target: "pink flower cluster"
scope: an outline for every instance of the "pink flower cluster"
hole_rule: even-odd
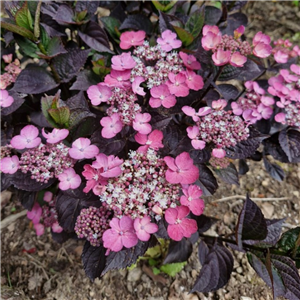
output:
[[[0,75],[0,88],[1,90],[5,90],[11,83],[14,83],[17,77],[21,71],[20,65],[20,61],[17,59],[14,60],[14,62],[12,62],[12,58],[13,58],[12,54],[7,54],[9,55],[3,55],[2,57],[4,61],[4,62],[8,64],[4,69],[6,72]]]
[[[63,229],[58,223],[57,218],[58,220],[57,212],[55,208],[55,201],[53,197],[53,193],[46,191],[44,195],[43,199],[45,202],[43,206],[41,207],[39,203],[37,202],[36,201],[32,209],[32,210],[27,212],[27,216],[32,222],[36,231],[36,234],[39,236],[43,234],[45,230],[45,227],[49,227],[51,228],[53,232],[59,233],[63,231]]]
[[[209,161],[210,165],[215,168],[218,169],[224,169],[228,167],[230,163],[230,159],[226,157],[220,158],[214,157],[212,156]]]
[[[256,56],[262,58],[269,56],[271,53],[270,38],[260,32],[257,33],[254,38],[252,48],[247,41],[242,41],[240,38],[243,33],[245,29],[244,26],[240,26],[239,28],[234,31],[234,36],[222,35],[219,29],[216,25],[212,26],[208,25],[205,25],[202,32],[203,36],[201,42],[202,42],[202,46],[206,51],[212,50],[213,54],[212,57],[213,61],[216,66],[221,66],[229,64],[236,67],[243,67],[247,60],[247,56],[253,53]]]
[[[270,78],[268,82],[270,86],[269,85],[268,91],[271,95],[279,97],[280,100],[276,102],[277,106],[283,109],[283,111],[275,115],[275,119],[277,122],[300,128],[300,66],[294,64],[290,66],[290,70],[280,70],[280,74],[278,76]]]
[[[181,47],[182,43],[173,32],[167,30],[162,33],[161,37],[157,39],[157,45],[150,47],[148,41],[144,41],[145,37],[145,32],[141,31],[135,32],[126,32],[121,35],[121,40],[120,47],[125,50],[134,47],[133,53],[127,52],[112,57],[111,73],[107,75],[102,83],[89,87],[87,94],[93,105],[99,105],[106,102],[109,106],[106,112],[108,116],[101,119],[100,123],[103,127],[102,132],[102,136],[106,138],[112,138],[121,131],[124,125],[128,125],[132,127],[141,134],[149,134],[152,129],[150,124],[151,116],[147,113],[142,113],[142,109],[137,102],[139,96],[145,97],[146,93],[144,86],[150,91],[149,105],[154,108],[162,107],[169,108],[175,106],[176,102],[176,97],[184,97],[188,95],[190,90],[200,90],[203,86],[203,78],[195,72],[201,68],[200,64],[193,55],[189,55],[183,52],[170,52],[170,51]]]
[[[232,102],[231,105],[234,114],[239,116],[242,115],[245,121],[249,123],[249,124],[253,124],[262,119],[268,119],[272,116],[273,110],[272,106],[275,102],[273,97],[265,96],[265,91],[261,88],[259,86],[256,82],[250,81],[245,82],[246,92],[243,96],[238,99],[237,102]]]
[[[223,110],[227,104],[226,100],[220,99],[220,100],[212,102],[212,108],[208,107],[202,107],[197,113],[193,107],[185,106],[181,109],[185,114],[193,118],[193,121],[197,124],[187,128],[188,137],[191,139],[191,143],[194,148],[200,150],[205,148],[207,143],[213,143],[214,147],[212,151],[212,156],[219,158],[225,157],[226,153],[224,148],[236,145],[239,142],[247,139],[249,135],[249,131],[247,123],[238,116],[234,116],[231,111],[227,111]]]
[[[274,56],[275,61],[278,63],[285,63],[291,58],[295,57],[300,56],[300,49],[298,45],[293,46],[293,44],[287,39],[285,40],[281,39],[276,40],[278,41],[274,41],[274,45],[276,46],[272,49],[272,53]]]

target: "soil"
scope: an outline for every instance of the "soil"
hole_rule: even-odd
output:
[[[155,276],[146,265],[139,264],[134,270],[109,271],[102,279],[96,279],[93,284],[85,275],[80,258],[83,246],[83,241],[69,240],[62,245],[54,243],[49,232],[38,238],[31,224],[24,216],[9,222],[8,226],[2,229],[1,236],[2,249],[1,256],[2,260],[1,273],[2,299],[19,300],[27,299],[50,300],[85,300],[116,299],[175,300],[220,299],[263,300],[272,299],[272,292],[257,275],[248,263],[244,253],[233,252],[235,257],[234,268],[231,278],[227,285],[216,292],[204,294],[197,293],[193,294],[188,293],[192,287],[199,273],[201,267],[197,257],[197,246],[184,269],[173,278],[161,275]],[[281,182],[273,180],[266,172],[262,162],[249,162],[250,171],[245,175],[240,177],[240,186],[229,185],[221,182],[217,193],[211,197],[205,197],[206,206],[205,214],[220,219],[206,234],[212,235],[229,233],[233,230],[246,193],[249,192],[252,198],[261,198],[256,201],[266,218],[287,218],[284,225],[285,230],[299,225],[300,215],[300,164],[294,165],[281,165],[286,173],[286,178]],[[248,36],[254,36],[255,32],[262,31],[270,35],[275,39],[282,37],[291,37],[300,30],[298,27],[300,23],[294,22],[300,18],[300,10],[289,2],[250,2],[243,8],[249,19]],[[1,195],[1,214],[2,222],[23,211],[18,199],[8,191],[4,191]],[[237,196],[220,202],[213,202],[219,199],[232,196]],[[269,198],[283,198],[283,200],[269,200]]]

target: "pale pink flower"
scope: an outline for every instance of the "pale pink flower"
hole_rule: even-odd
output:
[[[183,152],[175,158],[175,159],[169,156],[164,157],[164,161],[165,161],[168,167],[168,169],[166,172],[166,179],[169,183],[178,184],[176,183],[187,184],[191,184],[195,182],[198,178],[199,176],[199,169],[193,164],[193,160],[187,152]]]
[[[150,124],[149,123],[151,119],[151,115],[148,113],[143,113],[145,114],[139,113],[138,114],[137,113],[133,122],[133,128],[137,131],[142,134],[148,134],[151,132],[152,128]]]
[[[170,93],[178,97],[184,97],[188,95],[189,93],[189,89],[187,85],[186,84],[186,75],[182,72],[179,73],[175,75],[175,74],[171,72],[168,75],[169,80],[166,83],[169,89]]]
[[[34,148],[40,145],[42,139],[38,137],[39,133],[39,131],[35,126],[31,125],[27,125],[21,130],[20,135],[14,136],[11,141],[11,146],[16,149]]]
[[[183,63],[186,67],[186,68],[194,70],[199,70],[201,67],[200,63],[197,60],[194,55],[189,55],[183,52],[179,52],[179,55],[183,62]]]
[[[30,219],[33,223],[34,224],[38,224],[40,220],[42,213],[42,209],[40,205],[36,202],[35,202],[30,212],[28,209],[27,214],[28,219]]]
[[[36,235],[39,236],[43,235],[45,230],[45,228],[43,224],[37,223],[38,224],[34,224],[34,227],[36,231]]]
[[[107,184],[107,178],[102,177],[101,174],[101,170],[96,169],[90,165],[89,164],[85,164],[87,165],[84,165],[84,170],[82,173],[82,174],[85,178],[87,180],[85,188],[82,190],[86,193],[88,193],[92,188],[94,193],[95,194],[97,195],[98,185],[103,186]]]
[[[290,66],[290,70],[295,73],[295,74],[300,75],[300,65],[293,64]]]
[[[213,61],[216,66],[222,66],[228,64],[230,60],[231,55],[231,51],[227,50],[227,51],[219,49],[212,55],[212,57]]]
[[[57,176],[60,182],[59,185],[59,189],[63,190],[74,189],[78,188],[79,187],[81,183],[81,179],[79,175],[77,174],[73,168],[69,168],[65,170],[63,170],[65,171]]]
[[[19,160],[18,156],[15,155],[11,157],[5,157],[0,160],[0,171],[7,174],[13,174],[17,172],[19,167]]]
[[[266,106],[270,106],[274,104],[275,102],[273,97],[266,96],[262,96],[260,100],[262,103],[263,104]]]
[[[151,219],[149,216],[145,216],[142,218],[136,218],[134,221],[134,228],[137,236],[139,240],[144,241],[148,241],[150,238],[150,234],[152,234],[158,231],[158,225],[153,223],[151,223]]]
[[[124,71],[129,69],[130,70],[134,68],[136,64],[135,60],[132,58],[131,53],[128,53],[124,52],[120,55],[116,55],[112,57],[111,61],[112,63],[111,68],[118,71]]]
[[[137,133],[135,136],[135,138],[136,142],[144,146],[139,147],[137,151],[140,153],[147,153],[147,151],[149,148],[153,149],[157,151],[159,148],[163,148],[165,146],[162,144],[163,134],[161,131],[157,130],[153,130],[148,136],[145,134]]]
[[[217,35],[222,33],[220,31],[218,27],[219,26],[213,25],[205,25],[202,30],[203,36],[205,36],[210,32],[211,32]]]
[[[5,63],[9,63],[8,64],[12,62],[13,55],[11,54],[6,54],[8,55],[3,55],[2,57]]]
[[[0,92],[0,106],[4,108],[7,107],[11,106],[14,101],[13,97],[10,96],[7,90],[1,89]]]
[[[130,49],[133,46],[138,46],[143,45],[146,34],[144,31],[140,30],[141,31],[128,31],[121,34],[120,39],[120,48],[124,50]]]
[[[298,76],[291,74],[290,74],[289,70],[283,69],[282,69],[278,72],[280,72],[280,74],[284,79],[287,83],[296,82],[298,81]]]
[[[214,148],[212,151],[212,156],[213,156],[217,158],[224,158],[226,155],[226,153],[224,149],[220,148]]]
[[[92,145],[90,139],[86,138],[77,138],[72,144],[72,148],[69,149],[69,156],[75,159],[90,159],[95,157],[99,152],[98,146]]]
[[[221,33],[217,34],[216,34],[212,32],[208,32],[207,34],[203,36],[201,40],[202,46],[206,51],[208,51],[215,48],[221,41],[222,37]]]
[[[277,63],[286,63],[288,61],[289,55],[286,53],[280,50],[279,50],[274,54],[274,58]]]
[[[272,116],[273,110],[271,107],[267,106],[262,103],[260,103],[257,108],[257,112],[259,113],[261,117],[265,119],[269,119]],[[272,97],[271,99],[273,99]]]
[[[247,57],[244,56],[239,53],[241,52],[236,52],[232,54],[230,58],[230,65],[237,67],[243,67],[246,61],[247,61]]]
[[[184,195],[180,197],[180,203],[185,206],[189,207],[189,208],[193,214],[198,216],[202,214],[204,209],[204,203],[203,199],[199,198],[202,196],[202,192],[201,188],[195,185],[189,185],[188,188],[183,188],[182,190]]]
[[[112,93],[111,88],[107,86],[100,83],[100,84],[90,86],[87,91],[88,97],[91,101],[92,105],[94,105],[96,106],[104,102],[107,102],[112,95]]]
[[[268,57],[271,53],[272,47],[268,44],[263,43],[259,43],[254,47],[253,52],[253,54],[258,57],[260,58],[264,58]]]
[[[49,191],[46,191],[44,194],[43,201],[44,199],[44,201],[49,203],[53,198],[53,193]]]
[[[245,27],[243,25],[239,26],[235,31],[234,29],[234,38],[237,39],[241,37],[245,30]]]
[[[166,84],[162,84],[162,85],[152,87],[150,91],[151,96],[152,96],[149,101],[149,104],[152,108],[156,108],[161,106],[161,105],[166,108],[168,108],[172,107],[176,104],[176,100],[175,96],[171,94],[167,85]]]
[[[185,73],[186,75],[186,79],[185,83],[187,84],[188,88],[193,90],[197,91],[203,88],[204,84],[202,77],[191,70],[189,70],[187,69]]]
[[[191,127],[191,126],[187,128],[188,137],[192,140],[191,143],[194,149],[201,150],[205,148],[206,144],[206,142],[198,139],[199,131],[200,133],[198,126],[195,126]]]
[[[227,101],[224,99],[220,99],[218,100],[212,101],[212,108],[216,110],[220,110],[224,109],[227,105]]]
[[[246,81],[245,84],[244,84],[246,88],[250,91],[254,90],[256,94],[264,95],[265,93],[264,89],[263,89],[259,86],[257,82],[251,81]]]
[[[63,230],[63,228],[58,224],[60,223],[57,222],[53,223],[51,227],[53,232],[57,233],[61,233]]]
[[[264,34],[260,31],[259,33],[258,31],[254,37],[252,42],[254,46],[258,45],[260,43],[266,44],[266,45],[270,44],[271,40],[269,36]]]
[[[117,252],[121,250],[123,247],[130,248],[134,246],[138,243],[138,238],[135,232],[133,224],[133,220],[128,216],[124,216],[120,219],[114,218],[109,222],[111,229],[109,229],[104,232],[102,237],[103,241],[103,246],[108,249],[107,254],[111,251]]]
[[[234,114],[240,116],[238,115],[242,115],[243,111],[242,107],[237,103],[236,102],[232,102],[231,105],[232,110]]]
[[[104,138],[111,138],[115,136],[122,130],[123,126],[122,122],[120,120],[119,114],[117,113],[115,113],[109,117],[103,117],[100,122],[100,123],[103,127],[101,133]]]
[[[165,219],[169,225],[167,229],[168,234],[170,238],[176,241],[180,241],[183,237],[189,238],[194,233],[197,231],[197,223],[195,220],[186,218],[190,211],[188,207],[186,206],[180,206],[178,207],[172,208],[168,208],[165,213]]]
[[[128,87],[127,88],[131,86],[131,82],[129,81],[131,74],[131,70],[120,71],[112,70],[111,70],[110,74],[106,75],[104,82],[107,86],[114,88],[115,87],[124,88]]]
[[[198,113],[196,113],[195,109],[191,107],[187,106],[183,106],[185,107],[182,107],[182,111],[187,115],[192,117],[195,122],[199,121],[199,116],[204,116],[210,113],[212,109],[209,107],[203,107],[198,110]]]
[[[140,86],[141,83],[145,81],[145,80],[142,76],[139,76],[135,77],[133,82],[132,83],[132,91],[136,94],[143,96],[147,95],[146,94],[143,88],[141,87]]]
[[[169,30],[165,30],[161,35],[161,37],[157,39],[157,43],[161,46],[161,49],[167,52],[171,51],[173,49],[179,48],[182,46],[182,42],[181,41],[177,39],[177,35],[171,31]]]
[[[105,154],[101,153],[96,156],[96,160],[92,163],[92,166],[100,171],[100,175],[103,177],[108,178],[115,177],[119,176],[122,172],[121,167],[123,160],[113,155],[107,156]]]
[[[286,124],[285,115],[285,114],[281,112],[281,113],[276,114],[274,118],[276,122],[283,123],[281,124]]]
[[[65,129],[60,129],[54,128],[50,134],[50,132],[48,133],[45,132],[44,127],[42,130],[42,134],[46,139],[47,143],[54,144],[59,142],[65,139],[68,135],[69,134],[69,130]]]

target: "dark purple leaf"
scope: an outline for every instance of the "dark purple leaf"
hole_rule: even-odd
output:
[[[281,147],[279,143],[278,136],[279,138],[279,133],[275,133],[277,134],[273,134],[270,138],[266,139],[262,142],[264,146],[264,150],[265,154],[266,155],[270,154],[272,156],[277,160],[281,162],[288,163],[289,161],[288,157],[287,156]]]
[[[42,112],[32,112],[30,115],[30,119],[32,123],[40,127],[52,127],[50,123],[48,122],[46,118],[43,114]]]
[[[193,150],[190,150],[189,153],[194,162],[194,164],[199,164],[208,162],[211,157],[211,153],[208,149],[204,148],[203,150],[195,150],[193,147]],[[189,143],[191,143],[190,140]]]
[[[214,172],[225,182],[230,184],[234,184],[238,186],[239,186],[239,180],[238,173],[235,166],[231,163],[230,164],[228,167],[219,169],[214,169]]]
[[[51,229],[51,234],[54,241],[60,244],[64,243],[65,242],[69,239],[71,238],[75,238],[78,236],[74,233],[68,233],[64,231],[63,231],[59,233],[53,232]]]
[[[264,155],[263,159],[266,170],[271,176],[273,178],[276,180],[281,181],[285,178],[285,174],[283,170],[278,164],[274,163],[271,163]]]
[[[44,2],[41,7],[41,11],[42,13],[47,15],[51,17],[52,18],[54,18],[58,9],[60,6],[60,4],[53,2]]]
[[[250,199],[247,194],[245,202],[239,216],[238,222],[236,228],[236,239],[238,247],[242,250],[242,244],[244,240],[264,240],[267,236],[268,231],[266,221],[259,207]]]
[[[172,22],[176,21],[177,23],[181,23],[183,27],[183,25],[180,19],[172,15],[164,13],[160,11],[159,12],[159,25],[160,31],[161,33],[168,29],[172,31],[174,31],[174,29],[171,23]]]
[[[202,164],[197,164],[197,166],[199,170],[199,178],[196,182],[197,185],[199,185],[203,192],[203,195],[206,196],[210,196],[214,194],[218,187],[218,185],[217,181],[212,172],[206,165]]]
[[[245,27],[247,26],[248,20],[247,16],[245,14],[238,12],[239,13],[230,14],[227,19],[225,25],[221,24],[220,27],[221,31],[223,35],[226,34],[232,36],[233,36],[234,29],[235,30],[242,25]]]
[[[87,10],[87,13],[91,16],[95,14],[97,10],[98,6],[99,8],[100,1],[77,1],[76,4],[75,9],[77,12],[81,12],[85,10]]]
[[[13,175],[9,174],[2,173],[1,176],[1,192],[5,190],[11,186],[12,184],[11,179]]]
[[[193,248],[192,244],[188,239],[184,238],[179,242],[171,240],[168,251],[167,255],[164,260],[163,264],[166,264],[175,263],[187,261],[191,254],[192,254]]]
[[[223,69],[221,74],[218,79],[220,81],[225,81],[233,79],[238,78],[242,71],[242,68],[235,67],[230,65],[226,65]]]
[[[241,73],[239,74],[238,79],[243,81],[252,80],[258,77],[264,72],[264,68],[260,66],[250,59],[248,58],[246,62],[242,68],[239,69],[241,69]]]
[[[191,292],[197,291],[202,293],[214,291],[224,286],[228,281],[230,277],[231,273],[233,269],[233,259],[232,255],[228,249],[221,244],[215,243],[209,250],[205,242],[201,241],[199,245],[198,252],[202,254],[198,256],[201,261],[202,268],[199,275]]]
[[[85,91],[92,85],[96,85],[99,81],[99,80],[95,74],[95,73],[90,70],[83,70],[81,71],[80,71],[76,79],[76,80],[70,88],[70,90],[76,90]]]
[[[148,17],[145,16],[141,14],[135,14],[133,15],[128,15],[127,17],[121,25],[119,29],[120,30],[129,29],[138,30],[142,30],[146,32],[147,34],[151,34],[152,32],[152,24]]]
[[[67,24],[76,24],[75,17],[75,15],[73,9],[67,5],[63,4],[61,4],[58,8],[53,19],[62,25]]]
[[[219,220],[217,219],[212,217],[208,217],[208,216],[201,214],[203,215],[197,216],[192,214],[192,219],[196,220],[197,224],[198,230],[199,233],[203,233],[211,228],[211,226],[217,222]]]
[[[230,84],[219,84],[221,85],[217,85],[217,88],[222,97],[228,101],[228,100],[235,99],[239,93],[238,89],[234,86]]]
[[[2,106],[1,110],[1,114],[2,116],[6,116],[14,112],[15,111],[24,103],[25,99],[23,98],[25,96],[20,94],[12,90],[7,90],[7,91],[12,98],[13,96],[14,101],[11,106],[4,108]],[[24,96],[22,97],[20,96]]]
[[[93,281],[98,277],[100,277],[106,265],[106,261],[107,257],[105,255],[107,249],[103,247],[102,243],[99,247],[95,247],[91,245],[88,241],[86,241],[83,250],[81,258],[82,258],[83,265],[86,275],[91,279],[89,280]]]
[[[106,1],[111,10],[111,12],[110,16],[115,18],[122,22],[125,20],[127,16],[125,12],[126,7],[126,3],[125,5],[124,2],[114,2],[117,3],[114,7],[111,7],[113,2],[111,1]],[[103,0],[102,3],[104,2]]]
[[[17,78],[13,88],[14,91],[27,94],[39,94],[54,89],[59,85],[55,81],[51,74],[44,68],[33,64],[28,64],[25,69],[21,71]]]
[[[157,115],[152,116],[151,120],[152,130],[157,129],[161,130],[168,126],[168,125],[172,119],[171,117],[164,116],[159,114],[155,114]]]
[[[157,238],[170,239],[170,238],[167,232],[167,224],[163,217],[161,220],[159,220],[157,224],[158,224],[158,230],[155,234],[155,235]]]
[[[78,34],[83,41],[90,47],[95,50],[99,52],[104,52],[113,53],[110,49],[109,43],[105,30],[99,26],[96,22],[90,21],[86,26],[84,30],[84,32],[78,30]]]
[[[281,147],[287,156],[290,162],[295,163],[300,162],[300,132],[296,130],[292,129],[283,129],[279,134],[279,135],[278,139]]]
[[[241,159],[239,161],[239,175],[244,175],[249,171],[249,167],[246,161],[247,160]]]
[[[66,34],[62,29],[60,25],[50,16],[46,14],[41,14],[41,21],[40,25],[44,28],[49,37],[59,37],[66,36]]]
[[[64,47],[60,38],[61,37],[53,37],[49,42],[47,49],[47,58],[52,58],[60,54],[62,54],[67,53],[67,52]]]
[[[223,3],[227,5],[228,11],[231,12],[229,11],[239,10],[244,7],[247,3],[247,1],[224,1]]]
[[[37,192],[30,192],[19,190],[17,190],[16,195],[19,200],[24,208],[30,211],[31,211],[36,199],[37,199]]]
[[[210,25],[216,25],[220,19],[222,15],[222,11],[219,9],[213,6],[205,6],[205,24]]]

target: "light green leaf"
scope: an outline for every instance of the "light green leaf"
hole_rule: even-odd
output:
[[[27,5],[27,2],[24,2],[23,6],[18,10],[15,16],[15,20],[17,25],[21,27],[25,28],[31,31],[32,29],[33,31],[33,20],[30,12]]]
[[[180,272],[186,264],[188,262],[182,262],[178,263],[166,264],[160,267],[160,270],[165,273],[172,277],[176,276],[176,274]]]
[[[204,24],[205,18],[205,14],[204,10],[199,10],[201,9],[197,10],[189,17],[189,18],[185,26],[185,30],[186,30],[190,33],[191,33],[194,38],[198,37],[198,36],[200,33]]]
[[[176,26],[173,26],[179,38],[182,42],[185,47],[189,46],[193,41],[194,39],[193,35],[184,29]]]

